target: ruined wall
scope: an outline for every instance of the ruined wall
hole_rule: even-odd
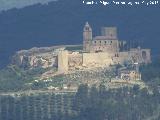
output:
[[[117,53],[119,54],[119,58],[118,58],[120,63],[122,63],[123,65],[123,63],[128,61],[132,62],[136,63],[134,62],[142,63],[146,63],[147,64],[151,62],[151,60],[150,49],[146,49],[135,48],[133,49],[129,50],[131,51],[121,52]]]
[[[132,50],[131,48],[129,52],[128,50],[129,54],[130,59],[131,57],[132,62],[135,62],[133,63],[137,62],[142,63],[143,61],[142,60],[141,49],[139,48],[132,48]]]
[[[150,49],[146,49],[136,48],[135,49],[131,49],[129,52],[129,56],[134,62],[145,63],[147,64],[151,62]]]
[[[68,63],[70,68],[72,68],[82,66],[82,53],[74,52],[72,53],[70,53],[68,57],[69,57],[68,60],[69,58],[69,63]]]
[[[131,60],[129,56],[129,52],[128,51],[126,52],[119,52],[118,57],[118,61],[120,64],[124,64],[126,62]]]
[[[147,63],[151,63],[151,50],[149,49],[142,49],[141,51],[143,62],[147,64]]]

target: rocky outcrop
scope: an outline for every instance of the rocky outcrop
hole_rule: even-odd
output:
[[[62,45],[58,46],[44,47],[38,47],[40,48],[35,47],[28,50],[23,50],[17,51],[13,57],[12,58],[12,64],[16,65],[20,67],[29,69],[37,67],[47,68],[52,67],[57,67],[58,65],[58,55],[59,51],[66,50],[64,49],[72,51],[73,49],[73,52],[75,48],[77,49],[82,46],[80,45]]]
[[[27,50],[23,50],[16,52],[17,53],[13,56],[12,63],[13,64],[20,66],[18,67],[29,68],[39,67],[46,68],[56,66],[57,66],[57,55],[59,50],[62,49],[66,49],[62,46],[54,46],[52,47],[45,47],[35,48],[37,47]]]

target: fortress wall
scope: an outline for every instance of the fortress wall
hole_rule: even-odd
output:
[[[119,52],[119,55],[118,60],[120,64],[122,64],[126,61],[130,60],[129,53],[127,52]]]
[[[67,73],[68,71],[68,51],[64,50],[66,51],[59,51],[58,56],[58,72],[61,73]]]
[[[106,66],[104,65],[109,66],[111,64],[113,64],[112,58],[110,54],[106,52],[101,52],[99,53],[83,53],[83,65],[88,66],[96,65],[97,63],[97,65]]]
[[[74,67],[83,65],[82,64],[82,54],[78,53],[71,53],[73,54],[69,54],[68,58],[69,56],[68,60],[69,58],[69,67]]]
[[[144,62],[142,58],[142,51],[137,49],[133,49],[135,50],[131,49],[133,50],[125,52],[120,52],[120,58],[121,62],[125,63],[123,62],[127,61],[131,61],[134,62],[143,63]]]
[[[138,49],[131,49],[130,51],[124,52],[119,52],[119,60],[122,64],[124,61],[134,61],[135,59],[135,62],[144,63],[150,63],[151,62],[150,49],[140,49],[136,48]]]
[[[151,63],[151,50],[149,49],[141,49],[142,58],[144,63]],[[144,55],[145,52],[146,55]]]
[[[117,52],[119,51],[119,41],[117,40],[112,40],[112,45],[111,43],[112,47],[112,51]]]

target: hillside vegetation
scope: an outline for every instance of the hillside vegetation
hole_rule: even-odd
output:
[[[63,87],[63,83],[64,84],[70,83],[79,85],[80,84],[90,83],[91,85],[95,84],[99,85],[105,83],[106,83],[116,76],[114,75],[116,71],[115,69],[111,70],[112,71],[105,69],[101,69],[85,71],[76,71],[67,75],[58,75],[45,80],[39,80],[41,77],[41,75],[47,71],[52,70],[54,70],[54,68],[45,69],[43,68],[38,67],[33,69],[26,69],[18,67],[14,65],[9,65],[4,69],[0,70],[0,90],[3,91],[15,91],[32,89],[35,90],[42,89],[46,89],[50,86],[59,87]],[[157,61],[147,65],[142,65],[140,68],[140,70],[142,74],[142,81],[146,83],[150,88],[158,87],[160,84],[160,62]]]
[[[10,94],[6,95],[0,94],[0,119],[5,120],[54,120],[159,120],[160,118],[160,90],[159,86],[160,80],[160,62],[153,62],[152,64],[146,65],[141,66],[142,78],[145,83],[150,87],[141,89],[139,85],[135,85],[132,87],[127,86],[118,88],[106,88],[102,81],[97,88],[96,84],[89,87],[86,85],[80,85],[77,92],[67,93],[57,93],[52,91],[43,93],[22,94],[14,93],[14,95]],[[0,87],[1,93],[6,93],[3,91],[9,91],[34,90],[45,90],[48,83],[42,81],[38,83],[34,82],[35,78],[36,78],[46,71],[47,69],[38,68],[30,70],[27,70],[10,65],[8,67],[0,71]],[[81,76],[79,73],[74,73],[70,76],[71,75],[62,76],[64,75],[54,77],[52,82],[50,84],[54,85],[55,83],[58,84],[65,81],[78,81],[88,77],[95,79],[101,80],[105,82],[105,77],[108,77],[113,74],[106,72],[95,73],[89,72],[81,72]],[[87,73],[92,73],[90,75]]]
[[[54,94],[50,93],[42,94],[35,94],[28,96],[24,95],[15,97],[9,96],[0,96],[0,105],[1,103],[0,118],[2,120],[10,120],[8,119],[17,120],[160,120],[160,103],[159,98],[160,100],[160,94],[156,88],[150,94],[146,88],[140,90],[138,86],[135,86],[132,88],[125,87],[117,89],[112,89],[106,90],[102,84],[98,89],[96,87],[88,88],[87,84],[79,87],[77,94]]]

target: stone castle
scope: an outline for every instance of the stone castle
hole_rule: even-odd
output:
[[[67,72],[69,69],[74,68],[72,69],[77,68],[77,69],[83,67],[89,68],[96,67],[101,67],[118,64],[124,64],[125,62],[140,63],[138,64],[144,63],[146,64],[151,62],[150,49],[141,49],[139,45],[137,48],[131,48],[128,50],[124,50],[120,48],[123,48],[127,42],[118,40],[116,27],[103,27],[101,33],[103,35],[93,37],[92,34],[92,29],[88,23],[89,22],[87,22],[84,27],[83,32],[83,50],[78,52],[64,51],[60,51],[58,55],[58,65],[59,71],[63,72]]]
[[[55,46],[51,47],[33,48],[29,50],[25,50],[19,51],[15,54],[13,61],[13,63],[18,65],[20,66],[24,66],[30,68],[39,67],[39,66],[43,68],[53,67],[58,68],[58,72],[61,73],[68,73],[68,71],[85,69],[89,69],[99,67],[107,67],[111,65],[121,64],[122,65],[126,63],[134,63],[143,64],[141,63],[147,64],[151,62],[151,60],[150,49],[142,49],[139,45],[135,48],[124,49],[127,44],[127,42],[126,41],[122,41],[118,39],[117,31],[117,27],[103,27],[101,30],[101,36],[97,36],[93,37],[92,33],[92,29],[88,22],[86,22],[86,23],[83,30],[83,45],[75,45]]]

